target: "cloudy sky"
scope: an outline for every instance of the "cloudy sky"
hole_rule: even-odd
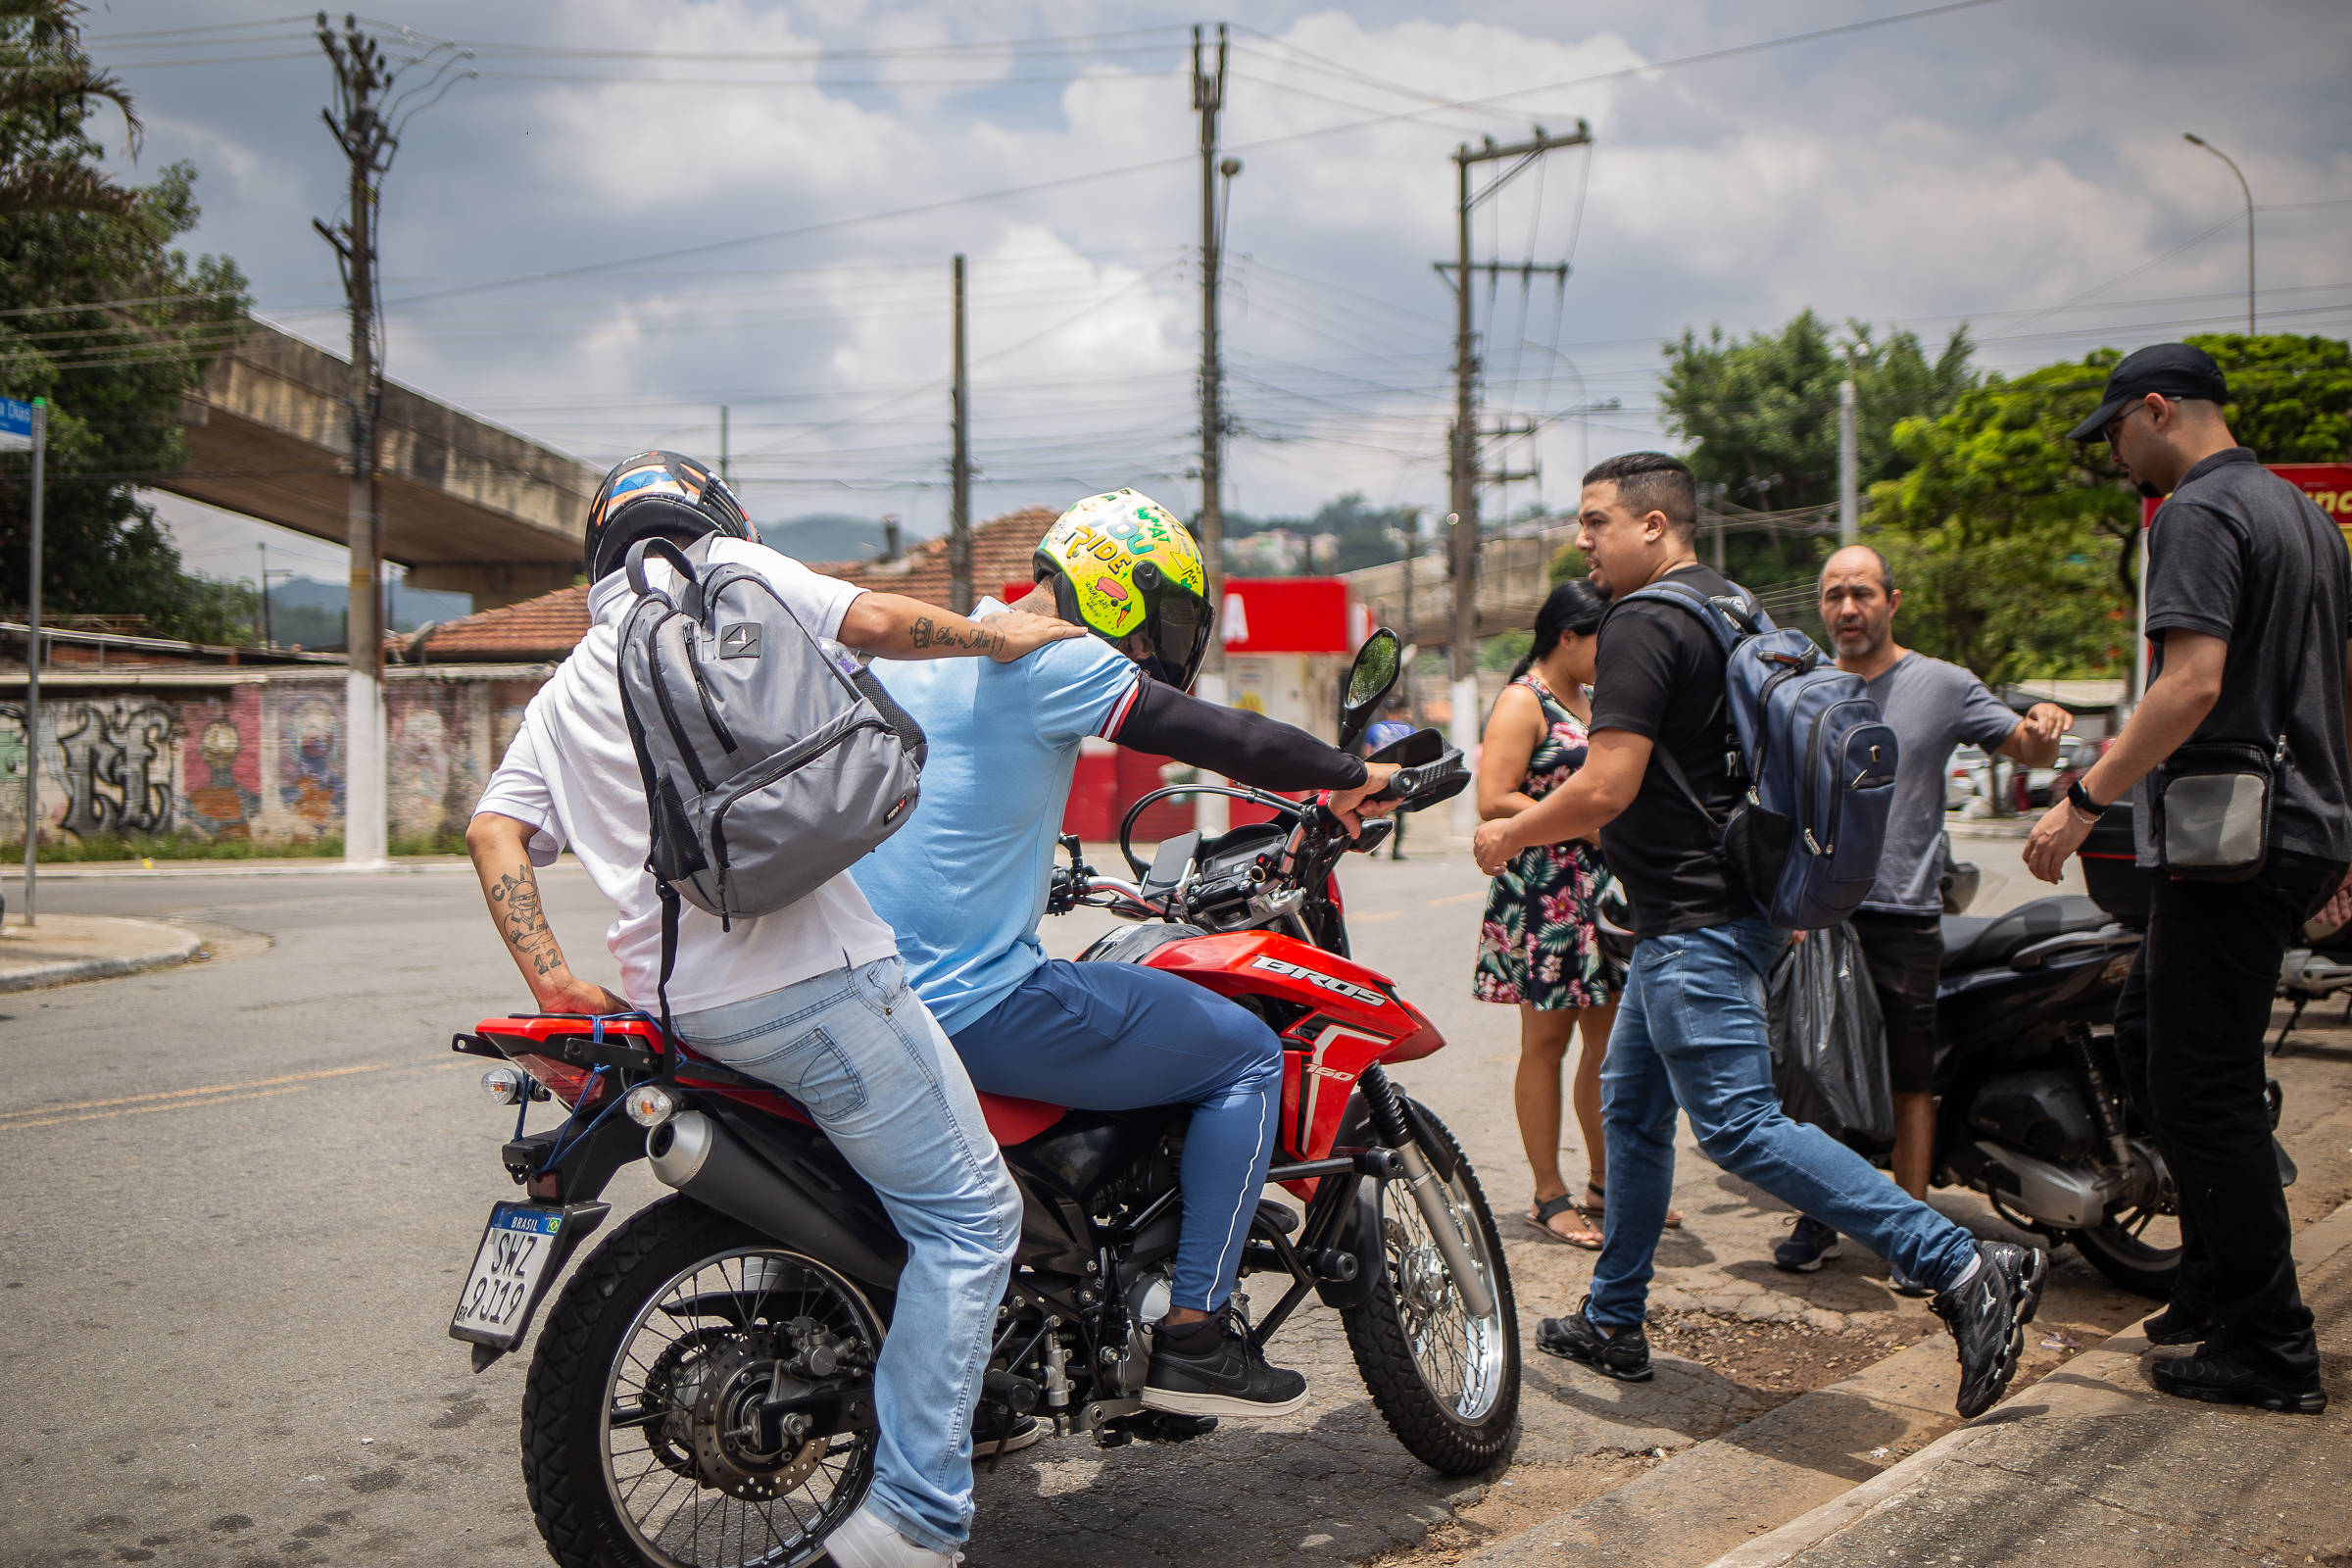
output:
[[[2001,369],[2243,322],[2244,205],[2228,168],[2180,137],[2193,129],[2237,159],[2255,192],[2265,329],[2352,331],[2351,12],[2338,0],[1984,0],[1588,1],[1369,0],[1346,7],[1260,0],[1233,29],[1223,148],[1246,166],[1231,186],[1226,328],[1233,417],[1228,509],[1302,512],[1343,491],[1444,511],[1452,297],[1430,264],[1453,253],[1453,147],[1590,122],[1593,147],[1554,153],[1479,210],[1478,259],[1573,265],[1573,275],[1477,284],[1492,412],[1540,423],[1507,457],[1544,474],[1501,497],[1504,509],[1570,496],[1582,462],[1656,443],[1659,343],[1688,327],[1770,328],[1801,307],[1940,337],[1964,320]],[[407,56],[454,39],[474,74],[412,120],[385,190],[385,292],[393,377],[599,465],[655,443],[716,457],[719,406],[730,408],[733,463],[755,515],[897,513],[921,534],[946,522],[950,256],[968,255],[977,511],[983,515],[1132,482],[1185,514],[1196,508],[1199,171],[1188,63],[1195,13],[1156,4],[699,0],[387,0],[373,26]],[[135,172],[183,157],[200,170],[197,248],[231,254],[251,278],[259,315],[329,346],[344,340],[333,260],[310,220],[336,214],[344,173],[319,116],[329,74],[305,18],[220,0],[90,0],[88,44],[136,92],[149,134]],[[334,548],[166,502],[194,568],[245,575],[259,536],[317,575],[340,571]]]

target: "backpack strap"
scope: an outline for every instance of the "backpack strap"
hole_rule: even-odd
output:
[[[624,559],[627,585],[639,596],[652,596],[672,604],[668,596],[651,588],[645,569],[648,554],[659,555],[671,564],[690,590],[698,584],[698,570],[688,553],[669,540],[656,536],[639,540],[630,547]]]
[[[1710,596],[1689,582],[1661,579],[1629,595],[1621,603],[1645,600],[1675,604],[1701,620],[1715,636],[1727,659],[1741,640],[1776,628],[1767,614],[1742,603]]]
[[[681,901],[673,886],[657,878],[657,889],[662,907],[661,957],[658,985],[659,1019],[663,1043],[662,1074],[664,1079],[675,1081],[681,1046],[674,1031],[666,990],[675,962]]]
[[[1625,597],[1619,604],[1644,600],[1674,604],[1697,618],[1713,634],[1727,661],[1741,641],[1774,627],[1760,610],[1751,612],[1744,605],[1709,596],[1689,582],[1661,579]],[[1694,809],[1720,832],[1728,824],[1705,805],[1679,761],[1662,742],[1653,741],[1652,758]],[[1728,679],[1718,706],[1722,711],[1729,755],[1738,757],[1740,746],[1730,718]]]

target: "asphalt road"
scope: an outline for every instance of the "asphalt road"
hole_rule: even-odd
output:
[[[410,875],[46,882],[44,909],[168,917],[207,931],[217,957],[179,970],[0,999],[0,1051],[12,1092],[0,1105],[0,1356],[17,1413],[0,1431],[0,1564],[115,1561],[524,1565],[546,1561],[522,1497],[514,1439],[525,1354],[472,1377],[445,1322],[490,1203],[514,1193],[495,1156],[513,1122],[475,1087],[480,1063],[448,1053],[448,1034],[525,1001],[462,868]],[[1044,1445],[982,1480],[974,1562],[1292,1562],[1352,1560],[1413,1543],[1463,1494],[1405,1456],[1373,1416],[1330,1314],[1315,1310],[1280,1343],[1317,1382],[1315,1403],[1292,1421],[1171,1449],[1143,1446],[1102,1455],[1081,1441]],[[1446,1032],[1453,1048],[1399,1074],[1451,1120],[1488,1177],[1498,1211],[1527,1195],[1507,1106],[1513,1020],[1467,998],[1467,976],[1483,883],[1461,854],[1425,853],[1412,861],[1353,862],[1348,874],[1359,957],[1396,975]],[[603,905],[568,864],[543,877],[554,925],[582,969],[602,973]],[[1567,1390],[1548,1402],[1628,1452],[1650,1439],[1605,1399]],[[1986,845],[1984,911],[2034,890],[1998,876],[2014,847]],[[660,1191],[638,1166],[607,1194],[624,1211]],[[1683,1201],[1720,1198],[1717,1174],[1689,1158]],[[1557,1303],[1521,1291],[1523,1333]],[[1065,954],[1092,933],[1072,921],[1049,935]]]

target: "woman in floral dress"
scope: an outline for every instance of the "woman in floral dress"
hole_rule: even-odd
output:
[[[1535,1202],[1526,1221],[1548,1239],[1597,1250],[1605,1182],[1599,1073],[1617,1004],[1619,977],[1608,970],[1594,933],[1593,907],[1608,884],[1608,873],[1593,845],[1571,842],[1522,851],[1494,877],[1485,909],[1473,986],[1477,999],[1519,1007],[1521,1048],[1513,1095],[1518,1125],[1534,1178]],[[1477,771],[1477,802],[1482,820],[1516,814],[1571,777],[1586,761],[1597,629],[1607,603],[1588,581],[1576,577],[1556,586],[1538,613],[1530,650],[1498,698],[1486,729]],[[1571,1037],[1581,1031],[1584,1041],[1575,1075],[1573,1102],[1587,1156],[1590,1177],[1581,1199],[1571,1193],[1560,1172],[1563,1064]]]

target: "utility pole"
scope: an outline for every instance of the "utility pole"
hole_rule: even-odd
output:
[[[262,645],[266,648],[273,647],[269,597],[270,570],[267,564],[267,546],[265,541],[257,546],[260,554],[260,626]]]
[[[25,766],[24,870],[24,918],[27,928],[36,924],[37,852],[39,836],[40,693],[45,460],[48,402],[44,397],[31,400],[25,428],[20,433],[12,416],[6,446],[15,447],[19,438],[30,442],[29,540],[26,674],[24,717]]]
[[[1225,419],[1222,410],[1222,367],[1218,318],[1223,241],[1218,183],[1229,198],[1231,179],[1241,172],[1240,160],[1218,158],[1218,130],[1228,60],[1228,27],[1218,24],[1214,73],[1206,69],[1204,28],[1197,24],[1193,29],[1192,82],[1194,107],[1198,116],[1200,181],[1201,284],[1201,356],[1200,375],[1201,499],[1196,535],[1202,556],[1205,590],[1213,624],[1196,684],[1196,692],[1202,700],[1222,707],[1228,696],[1222,619],[1224,593],[1221,471]],[[1211,837],[1228,829],[1228,803],[1223,796],[1200,796],[1196,806],[1197,826]]]
[[[351,355],[346,388],[350,471],[347,505],[348,580],[345,640],[348,662],[346,718],[345,860],[353,868],[382,866],[388,850],[386,754],[381,679],[385,604],[381,520],[376,495],[377,427],[382,382],[376,353],[379,303],[376,263],[378,190],[409,118],[433,102],[455,81],[450,72],[467,56],[446,43],[433,44],[406,66],[432,65],[428,77],[410,91],[393,96],[401,72],[348,13],[339,37],[322,10],[316,17],[317,35],[336,74],[335,105],[321,116],[348,161],[348,217],[341,225],[313,224],[338,254],[349,305]]]
[[[1213,74],[1206,67],[1204,28],[1193,27],[1193,102],[1199,124],[1201,270],[1201,352],[1200,375],[1201,498],[1197,537],[1202,556],[1211,611],[1221,612],[1223,595],[1221,469],[1224,427],[1219,312],[1223,238],[1218,200],[1220,167],[1227,181],[1241,171],[1239,161],[1218,161],[1218,128],[1228,58],[1228,28],[1219,24]],[[1220,703],[1225,699],[1223,636],[1212,635],[1201,665],[1201,696]]]
[[[1590,124],[1580,119],[1573,133],[1552,136],[1537,125],[1530,140],[1505,146],[1489,137],[1480,148],[1461,143],[1452,157],[1457,167],[1456,257],[1450,269],[1456,299],[1455,375],[1456,408],[1449,438],[1449,559],[1453,601],[1449,662],[1451,678],[1451,739],[1467,756],[1478,740],[1477,687],[1477,593],[1479,555],[1478,489],[1479,485],[1478,361],[1470,278],[1480,270],[1470,255],[1472,212],[1550,151],[1591,143]],[[1451,825],[1456,834],[1467,836],[1475,826],[1475,804],[1465,796],[1456,799]],[[1474,195],[1471,174],[1476,166],[1506,161],[1509,166]],[[1440,262],[1436,268],[1444,276],[1448,266]]]
[[[723,483],[732,484],[730,454],[730,408],[722,404],[719,408],[719,477]]]
[[[1841,381],[1839,400],[1838,531],[1841,546],[1858,543],[1859,523],[1858,437],[1857,432],[1857,385],[1850,373]]]
[[[966,356],[965,257],[958,253],[953,260],[952,509],[948,539],[952,609],[960,614],[969,614],[976,601],[972,576],[969,487],[970,473]]]

